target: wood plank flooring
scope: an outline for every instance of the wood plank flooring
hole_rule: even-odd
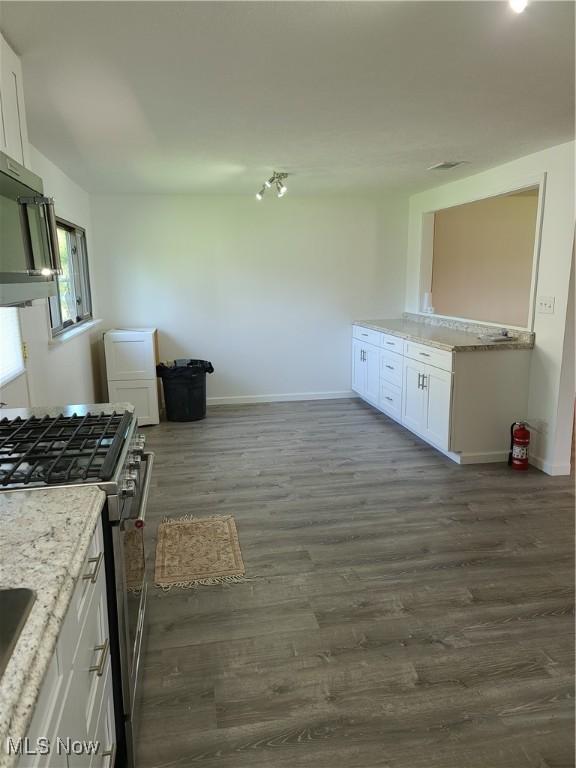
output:
[[[496,768],[574,768],[574,556],[574,479],[549,477],[535,470],[520,474],[501,464],[459,467],[362,402],[341,400],[212,407],[205,422],[161,425],[146,430],[148,445],[157,455],[147,526],[150,549],[158,522],[164,515],[232,513],[236,517],[249,583],[167,592],[150,589],[138,768]]]

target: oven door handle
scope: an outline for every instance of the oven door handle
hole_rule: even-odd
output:
[[[138,512],[134,520],[143,523],[145,519],[151,481],[152,470],[154,462],[155,456],[154,452],[144,452],[142,457],[146,462],[146,467],[140,504]]]

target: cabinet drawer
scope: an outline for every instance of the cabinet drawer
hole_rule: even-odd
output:
[[[34,709],[34,714],[26,735],[33,745],[40,737],[51,737],[55,731],[61,708],[64,677],[62,667],[62,663],[58,658],[58,649],[56,647],[44,679],[42,688]],[[18,763],[18,768],[37,768],[37,766],[47,766],[48,758],[43,755],[21,757]]]
[[[76,646],[95,594],[99,592],[105,587],[103,534],[101,520],[98,521],[80,572],[60,634],[59,645],[66,663],[71,664],[76,651]]]
[[[100,744],[100,748],[97,753],[93,756],[90,764],[90,768],[114,768],[116,748],[116,736],[114,724],[113,699],[111,671],[109,666],[104,684],[102,701],[97,721],[94,726],[90,728],[89,736]]]
[[[407,341],[405,345],[404,353],[406,357],[440,368],[447,371],[452,371],[452,353],[448,351],[442,350],[425,345]]]
[[[401,355],[404,353],[404,342],[403,338],[397,337],[387,334],[382,333],[381,336],[381,345],[385,350],[395,352]]]
[[[400,387],[386,382],[381,382],[380,389],[379,405],[382,410],[396,420],[401,422],[402,406],[402,391]]]
[[[58,727],[60,736],[68,736],[74,739],[93,738],[94,729],[105,697],[107,677],[110,673],[109,638],[107,623],[105,591],[100,593],[92,604],[80,637],[68,681],[68,685],[63,695],[64,703],[61,719]],[[82,755],[82,761],[78,757],[71,764],[69,759],[69,768],[87,765],[89,761]]]
[[[398,387],[402,387],[403,365],[403,357],[393,352],[382,351],[380,359],[380,378],[388,383]]]
[[[381,338],[382,334],[378,331],[361,326],[355,325],[353,328],[353,336],[358,339],[371,344],[378,346],[380,346]]]

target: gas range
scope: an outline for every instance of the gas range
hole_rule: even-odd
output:
[[[122,498],[136,497],[138,490],[139,470],[145,446],[145,437],[136,432],[137,420],[132,410],[108,407],[98,411],[98,406],[71,406],[58,413],[51,410],[44,413],[40,409],[0,411],[0,428],[0,492],[52,486],[63,486],[83,484],[97,484],[107,495]]]
[[[0,414],[0,492],[33,492],[39,488],[96,485],[107,494],[102,516],[111,659],[118,747],[117,765],[133,768],[137,721],[137,695],[142,668],[140,662],[144,647],[147,586],[146,550],[144,546],[145,518],[150,488],[154,454],[145,450],[145,437],[137,432],[137,419],[131,407],[125,404],[102,404],[86,406],[66,406],[56,409],[1,409]],[[142,540],[139,548],[129,544],[135,536]],[[127,574],[137,574],[138,583],[129,583]],[[137,563],[131,562],[134,557],[142,558]]]

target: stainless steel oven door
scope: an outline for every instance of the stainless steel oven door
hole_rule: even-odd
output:
[[[146,533],[146,514],[154,457],[153,452],[144,452],[139,471],[138,490],[130,505],[125,506],[125,514],[119,523],[119,555],[122,561],[122,576],[123,588],[122,592],[124,621],[123,633],[122,664],[124,710],[127,728],[127,743],[130,763],[130,755],[135,737],[135,728],[137,720],[138,689],[142,671],[141,658],[145,626],[145,615],[147,592],[148,561],[145,537]]]

